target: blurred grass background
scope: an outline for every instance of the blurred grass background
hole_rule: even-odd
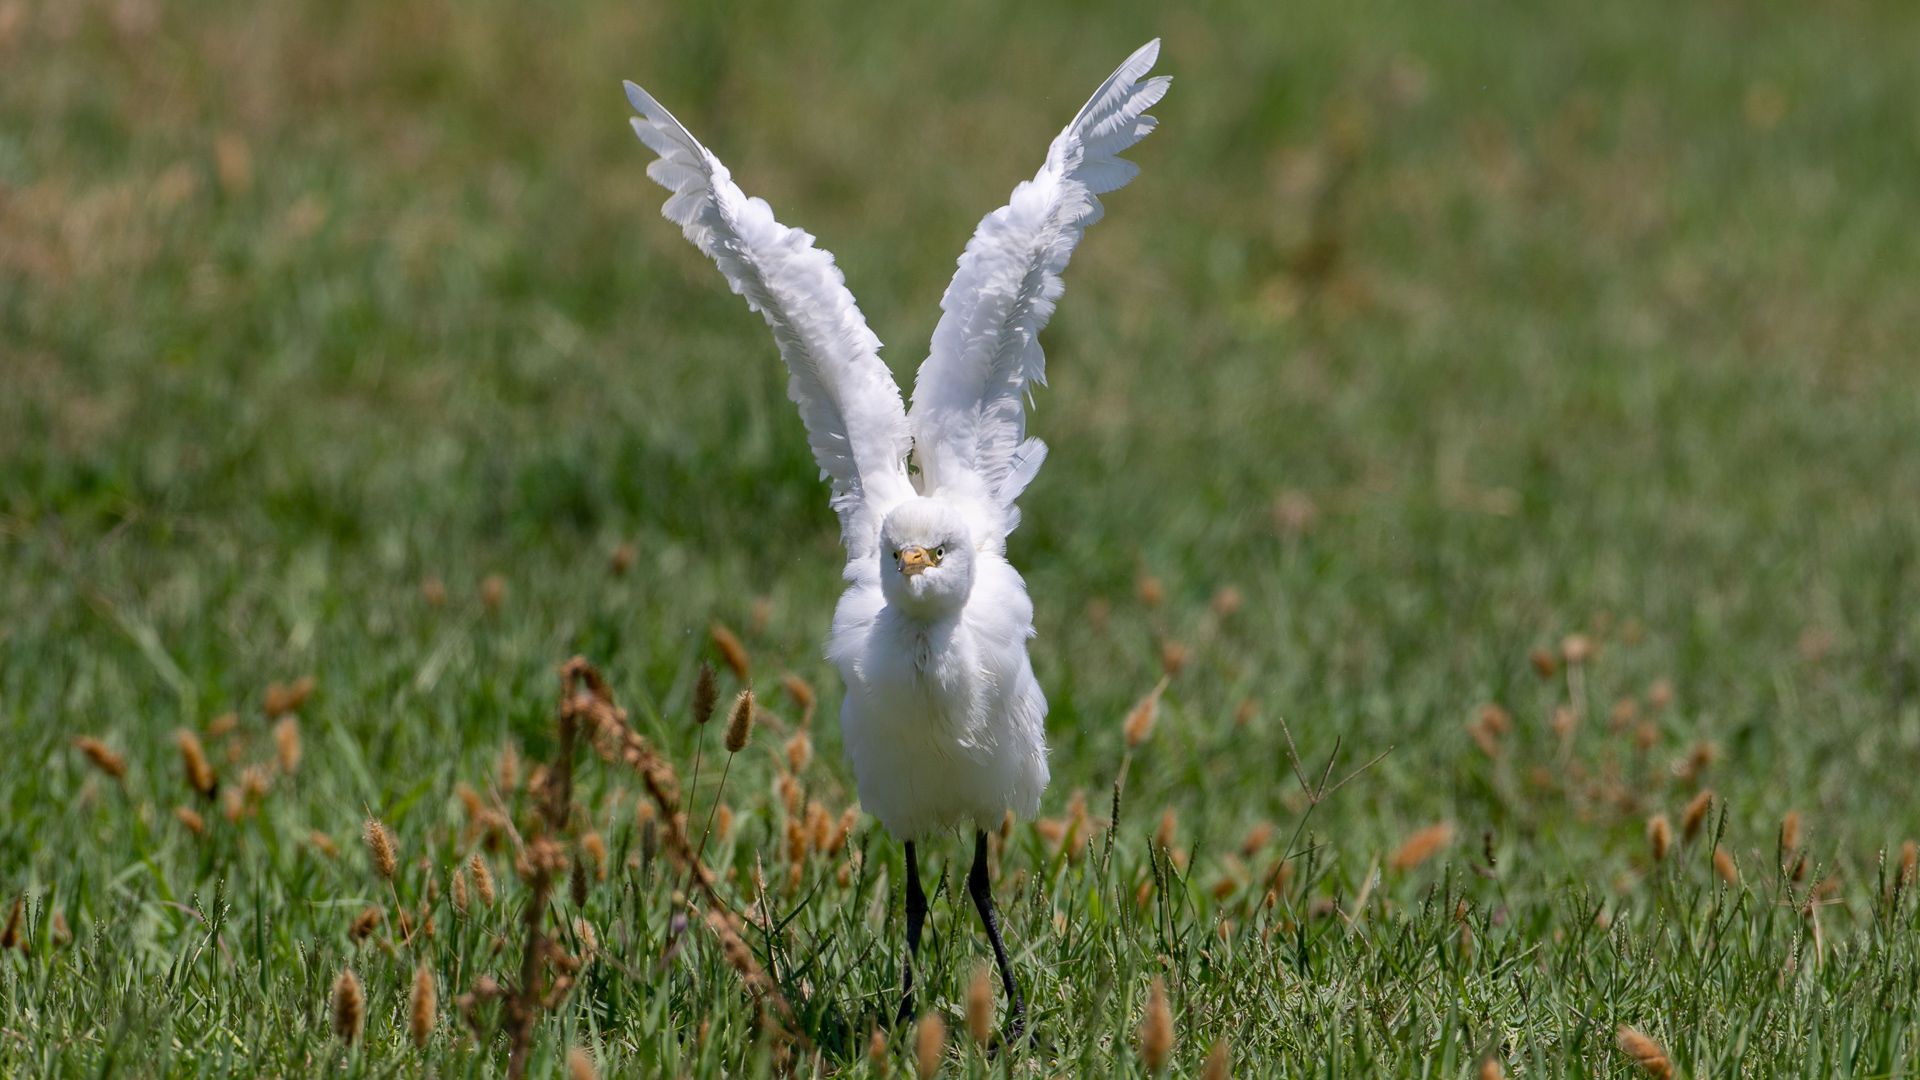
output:
[[[1278,716],[1313,754],[1396,750],[1318,818],[1349,878],[1410,828],[1443,817],[1524,851],[1541,881],[1609,882],[1633,866],[1643,816],[1692,792],[1667,764],[1705,742],[1739,842],[1760,850],[1788,806],[1806,814],[1824,857],[1861,866],[1920,826],[1910,779],[1920,762],[1920,454],[1920,288],[1920,8],[1866,0],[1532,5],[1492,1],[1205,5],[272,3],[0,2],[0,727],[14,752],[0,769],[0,886],[74,889],[145,848],[98,817],[68,739],[91,732],[130,752],[150,798],[171,799],[170,731],[255,701],[268,681],[314,672],[313,739],[378,763],[305,788],[290,815],[337,829],[427,782],[439,796],[510,734],[538,747],[560,658],[583,651],[652,716],[680,711],[711,618],[742,628],[757,658],[813,679],[831,716],[839,688],[818,653],[840,582],[836,532],[766,330],[660,216],[618,80],[642,82],[777,211],[833,250],[903,382],[924,353],[943,286],[974,222],[1040,163],[1048,139],[1120,57],[1155,35],[1174,83],[1132,186],[1112,196],[1069,271],[1032,428],[1054,448],[1010,546],[1034,593],[1056,779],[1048,810],[1112,782],[1122,714],[1180,651],[1161,748],[1135,762],[1132,815],[1150,825],[1165,802],[1217,837],[1290,811]],[[1580,631],[1600,644],[1569,743],[1548,728],[1565,686],[1535,677],[1527,653]],[[1509,707],[1546,775],[1479,752],[1464,727],[1484,700]],[[1626,699],[1654,729],[1647,752],[1601,718]],[[608,554],[631,541],[638,565],[611,576]],[[491,574],[507,586],[494,615],[477,598]],[[1645,707],[1656,678],[1677,688],[1671,708]]]

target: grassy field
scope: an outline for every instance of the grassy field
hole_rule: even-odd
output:
[[[965,845],[929,844],[937,887],[922,985],[947,1024],[946,1076],[1147,1075],[1140,1034],[1154,978],[1169,994],[1172,1074],[1196,1076],[1220,1039],[1237,1075],[1640,1076],[1618,1028],[1643,1031],[1685,1076],[1902,1076],[1920,1051],[1920,910],[1910,884],[1920,743],[1920,8],[1875,1],[1533,4],[1486,0],[1214,5],[383,3],[0,0],[0,944],[0,1074],[24,1077],[504,1076],[520,977],[526,912],[542,913],[572,983],[528,1010],[528,1076],[567,1076],[574,1047],[608,1076],[911,1075],[918,1035],[887,1031],[902,948],[899,845],[855,812],[822,641],[840,584],[837,532],[765,328],[660,216],[618,80],[644,83],[788,220],[835,252],[900,377],[923,356],[954,257],[1094,85],[1144,39],[1164,36],[1162,123],[1069,270],[1031,430],[1053,446],[1010,549],[1034,593],[1054,776],[1043,820],[997,840],[997,887],[1038,1038],[989,1060],[965,1035],[969,981],[986,950],[959,884]],[[538,888],[542,798],[557,790],[562,662],[592,660],[699,832],[717,797],[730,818],[705,848],[716,890],[694,889],[643,774],[578,749],[556,887]],[[737,760],[688,714],[713,622],[739,635],[765,715]],[[1122,721],[1165,671],[1172,675],[1151,736],[1128,753]],[[334,1037],[334,983],[350,967],[365,994],[357,1040]],[[218,788],[197,793],[177,738],[195,731]],[[361,838],[370,815],[398,840],[391,881]],[[422,1049],[410,1033],[418,970],[437,991]],[[731,908],[749,959],[706,919]],[[1324,800],[1312,790],[1386,754]],[[786,674],[818,693],[812,724]],[[484,904],[469,858],[499,880]]]

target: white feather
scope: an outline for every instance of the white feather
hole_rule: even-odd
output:
[[[650,177],[673,193],[662,214],[681,226],[688,240],[715,261],[730,285],[769,324],[790,373],[789,396],[799,407],[822,478],[832,480],[832,506],[841,518],[844,543],[851,559],[870,554],[880,522],[891,507],[914,494],[904,463],[912,445],[898,388],[878,353],[881,343],[867,325],[831,254],[814,246],[811,234],[779,224],[765,200],[745,197],[724,165],[643,89],[629,81],[624,85],[630,102],[642,115],[630,121],[638,137],[661,157],[647,168]]]
[[[673,193],[663,209],[771,326],[791,374],[789,389],[842,519],[849,585],[837,608],[826,652],[847,682],[840,723],[863,803],[897,837],[908,839],[967,820],[993,828],[1007,812],[1033,817],[1049,777],[1043,728],[1047,705],[1028,658],[1033,612],[1023,580],[1004,557],[1005,536],[1018,524],[1017,499],[1045,460],[1045,444],[1025,436],[1025,393],[1045,376],[1038,336],[1062,291],[1060,276],[1084,230],[1103,212],[1096,195],[1127,184],[1138,168],[1116,156],[1151,131],[1155,121],[1143,114],[1167,89],[1166,77],[1142,80],[1158,56],[1157,40],[1132,54],[1053,142],[1042,170],[979,226],[945,295],[930,354],[919,370],[911,419],[839,270],[807,233],[780,225],[762,200],[745,198],[723,165],[642,89],[627,82],[637,135],[660,156],[647,173]],[[936,553],[933,567],[908,577],[893,553],[909,544]],[[910,448],[923,469],[916,486],[904,464]]]
[[[1141,81],[1158,58],[1158,39],[1137,50],[1114,72],[1052,143],[1044,165],[1032,180],[1017,185],[1007,205],[982,219],[941,302],[943,313],[917,377],[909,416],[922,490],[968,506],[976,540],[998,551],[1020,518],[1014,504],[1044,458],[1044,445],[1025,436],[1025,399],[1032,384],[1045,385],[1045,359],[1038,338],[1064,288],[1060,276],[1086,228],[1103,215],[1097,195],[1123,186],[1139,172],[1137,166],[1116,156],[1149,134],[1157,121],[1143,113],[1164,95],[1171,80],[1163,76]]]

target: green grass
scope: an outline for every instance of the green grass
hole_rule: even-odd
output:
[[[1902,838],[1920,834],[1920,388],[1920,12],[1895,2],[1522,5],[1484,0],[1179,7],[920,4],[139,3],[0,2],[0,914],[20,895],[28,950],[0,954],[0,1073],[11,1076],[501,1075],[505,1043],[467,1038],[450,1012],[423,1053],[406,1041],[403,1001],[417,959],[433,965],[443,1001],[516,969],[517,946],[495,952],[528,894],[501,853],[502,903],[457,916],[445,891],[466,846],[457,784],[483,786],[503,745],[551,754],[561,661],[585,654],[691,787],[690,688],[713,619],[742,632],[772,710],[796,722],[776,676],[795,671],[821,693],[806,794],[837,814],[853,797],[834,722],[840,686],[819,652],[840,582],[837,532],[764,327],[660,217],[617,80],[642,81],[784,217],[832,249],[903,378],[923,355],[952,260],[1090,88],[1142,40],[1165,36],[1163,123],[1070,268],[1032,428],[1053,446],[1010,547],[1034,594],[1059,819],[1077,790],[1103,820],[1123,755],[1121,722],[1176,642],[1187,650],[1151,740],[1133,754],[1118,819],[1073,860],[1023,824],[1000,855],[999,894],[1042,1042],[989,1063],[954,1048],[948,1075],[1140,1075],[1134,1035],[1153,974],[1171,988],[1180,1076],[1225,1037],[1240,1075],[1473,1075],[1490,1052],[1520,1076],[1634,1075],[1615,1026],[1646,1030],[1689,1076],[1902,1075],[1920,1050],[1920,911],[1895,879]],[[711,1078],[774,1068],[750,999],[698,920],[668,953],[682,876],[645,852],[634,776],[585,761],[577,792],[612,853],[582,912],[602,949],[538,1031],[531,1075],[560,1076],[569,1044],[592,1046],[606,1074]],[[869,1077],[868,1032],[891,1009],[902,946],[898,845],[865,819],[848,856],[811,856],[790,891],[772,724],[730,769],[729,897],[764,867],[778,932],[748,935],[798,1011],[795,1068]],[[172,734],[237,711],[238,731],[208,744],[226,781],[274,755],[262,691],[310,673],[302,762],[233,824],[187,789]],[[353,916],[389,898],[357,841],[369,809],[398,831],[403,902],[434,901],[430,942],[350,941]],[[954,888],[937,893],[923,979],[954,1033],[983,939]],[[1721,796],[1700,837],[1653,864],[1643,824],[1711,787]],[[327,987],[350,964],[369,992],[367,1037],[349,1052],[329,1036]],[[1288,762],[1283,717],[1310,770],[1381,762],[1311,808]],[[1578,678],[1537,676],[1528,655],[1581,632],[1599,647]],[[1790,807],[1801,815],[1809,878],[1782,881],[1776,830]],[[1454,839],[1418,867],[1389,864],[1408,834],[1446,820]],[[93,772],[71,742],[98,735],[130,762],[123,784]],[[1490,758],[1466,731],[1485,701],[1515,718]],[[710,803],[723,754],[707,730],[696,810]],[[1293,871],[1270,910],[1255,879],[1284,855]],[[1177,810],[1176,863],[1149,852],[1166,808]],[[1734,888],[1711,872],[1715,841],[1739,864]],[[957,842],[930,845],[936,876],[966,856]],[[172,814],[185,804],[210,822],[197,839]],[[1237,851],[1259,822],[1277,830],[1251,857]],[[1282,529],[1282,497],[1312,520]]]

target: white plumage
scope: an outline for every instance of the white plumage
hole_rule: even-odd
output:
[[[1155,127],[1146,111],[1166,93],[1167,77],[1144,78],[1158,57],[1157,39],[1130,56],[1051,144],[1044,166],[980,223],[946,292],[929,355],[919,369],[910,414],[832,257],[801,230],[780,225],[763,199],[745,197],[723,164],[645,91],[627,82],[636,134],[660,156],[647,173],[673,193],[663,209],[772,328],[823,479],[829,479],[849,561],[827,651],[847,683],[840,724],[864,808],[904,841],[967,821],[995,827],[1007,812],[1034,816],[1048,777],[1043,727],[1047,705],[1027,658],[1033,611],[1022,579],[1004,557],[1006,537],[1019,523],[1016,501],[1045,458],[1045,444],[1026,436],[1025,397],[1046,375],[1038,335],[1051,316],[1073,248],[1102,211],[1097,195],[1126,185],[1138,167],[1117,157]]]

